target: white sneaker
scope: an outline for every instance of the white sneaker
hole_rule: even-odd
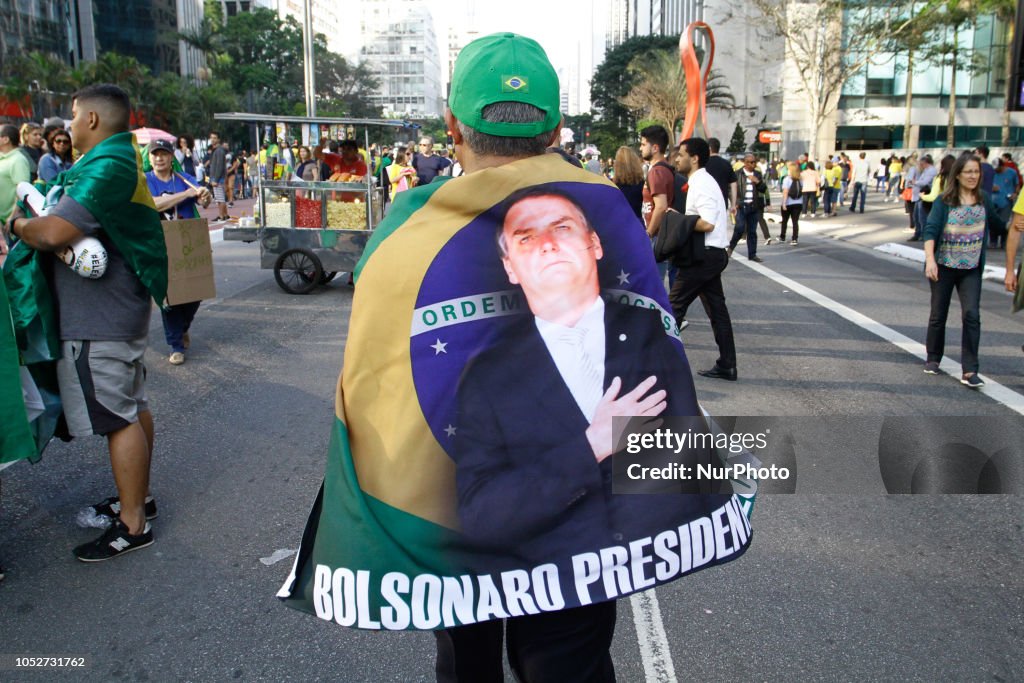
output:
[[[185,357],[184,353],[178,352],[173,352],[169,357],[169,363],[173,365],[182,365],[185,361]]]

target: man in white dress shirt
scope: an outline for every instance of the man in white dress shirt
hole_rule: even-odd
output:
[[[735,344],[729,312],[726,305],[721,276],[728,264],[727,248],[730,239],[726,205],[720,187],[704,167],[710,155],[709,145],[703,138],[690,138],[680,143],[677,161],[680,172],[688,176],[688,188],[685,214],[699,216],[698,231],[711,230],[705,234],[704,260],[680,270],[669,296],[677,324],[684,320],[690,304],[699,296],[711,323],[716,343],[719,349],[719,357],[712,368],[698,372],[702,376],[733,381],[737,379]]]

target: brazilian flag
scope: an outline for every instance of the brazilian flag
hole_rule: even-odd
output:
[[[3,278],[0,278],[0,413],[3,417],[4,428],[0,430],[0,464],[11,462],[21,459],[35,459],[38,454],[32,432],[30,428],[22,391],[22,380],[18,349],[15,340],[13,322]]]
[[[129,265],[147,288],[155,302],[161,306],[165,304],[168,276],[166,247],[160,220],[142,170],[142,157],[132,133],[124,132],[105,139],[80,158],[71,169],[57,176],[54,183],[91,213],[124,256]]]
[[[81,157],[71,169],[57,176],[51,184],[42,188],[50,202],[66,193],[90,212],[159,305],[165,305],[168,277],[167,256],[161,223],[142,171],[142,159],[133,135],[125,132],[107,138]],[[54,259],[50,255],[38,253],[20,241],[13,244],[3,267],[4,288],[0,327],[10,321],[13,329],[10,337],[0,335],[0,349],[6,369],[14,357],[16,375],[18,361],[26,366],[41,396],[45,411],[29,424],[24,425],[35,440],[34,456],[40,455],[56,429],[61,410],[55,368],[59,353],[59,335],[54,305],[40,259]],[[5,420],[11,414],[12,435],[23,432],[24,408],[8,413],[4,409],[14,405],[14,387],[4,373],[0,406]],[[0,460],[9,456],[0,453]]]
[[[541,341],[529,298],[507,266],[506,202],[525,194],[554,197],[557,210],[543,226],[553,234],[589,226],[588,247],[568,250],[550,266],[561,273],[568,263],[597,263],[593,310],[605,310],[605,389],[612,377],[660,377],[672,415],[701,416],[688,365],[645,230],[615,185],[554,155],[541,155],[402,192],[371,238],[360,261],[341,374],[337,386],[325,478],[312,509],[292,571],[278,595],[287,605],[341,625],[367,629],[430,630],[611,600],[740,557],[749,545],[752,496],[714,492],[620,495],[612,491],[611,457],[599,464],[584,435],[588,422]],[[629,579],[621,570],[633,560],[647,568]]]

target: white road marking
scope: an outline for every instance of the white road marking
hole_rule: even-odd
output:
[[[211,245],[223,241],[223,227],[215,230],[210,231],[210,237]]]
[[[927,353],[924,345],[812,289],[778,273],[763,265],[740,258],[732,260],[742,264],[813,302],[825,308],[923,361],[927,360]],[[987,385],[979,389],[975,390],[1004,405],[1019,414],[1024,415],[1024,396],[979,373]],[[958,381],[961,371],[960,364],[945,357],[941,362],[940,369]]]
[[[296,549],[278,549],[268,557],[260,558],[260,562],[267,566],[270,566],[290,557],[299,551]]]
[[[909,260],[916,263],[925,263],[925,255],[922,250],[909,246],[896,243],[886,243],[873,247],[877,251]],[[1005,279],[1006,271],[1005,267],[995,266],[986,264],[983,275],[983,279],[1002,283]]]
[[[659,605],[654,589],[645,592],[633,594],[630,599],[646,681],[648,683],[673,683],[677,681],[666,631],[661,617]]]

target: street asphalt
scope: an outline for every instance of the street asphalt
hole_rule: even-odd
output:
[[[754,508],[752,548],[741,559],[655,590],[677,680],[844,681],[1024,680],[1019,652],[1024,651],[1024,518],[1018,495],[886,495],[901,477],[892,464],[915,445],[967,440],[983,449],[999,448],[1009,433],[1019,469],[1022,417],[1010,404],[1024,392],[1024,317],[1009,314],[1009,298],[999,283],[986,283],[982,296],[981,372],[1007,390],[1002,402],[963,387],[952,376],[925,376],[915,355],[742,263],[746,248],[741,243],[724,277],[738,348],[739,382],[694,377],[699,400],[714,416],[760,417],[786,433],[791,454],[765,454],[791,463],[797,475],[791,494],[765,493]],[[151,324],[148,389],[157,429],[152,485],[159,507],[153,547],[104,564],[82,565],[69,552],[98,533],[75,526],[77,510],[114,493],[104,442],[97,438],[52,444],[38,464],[19,463],[0,473],[0,562],[8,571],[0,587],[0,656],[85,656],[89,667],[71,672],[0,670],[1,681],[433,681],[433,636],[423,633],[383,633],[348,630],[286,608],[273,596],[288,573],[307,513],[323,474],[335,383],[341,364],[353,291],[338,280],[303,297],[285,294],[259,265],[257,244],[216,243],[218,298],[199,309],[186,364],[171,367],[158,314]],[[903,209],[871,193],[866,214],[802,221],[800,244],[759,247],[764,267],[921,344],[928,315],[928,289],[919,264],[880,253],[875,246],[905,241]],[[630,601],[622,600],[613,652],[620,681],[659,680],[645,671]],[[718,356],[707,319],[695,303],[682,338],[693,370],[710,367]],[[947,355],[959,360],[959,307],[954,299],[948,329]],[[1020,469],[1004,474],[1004,485],[1020,484]]]

